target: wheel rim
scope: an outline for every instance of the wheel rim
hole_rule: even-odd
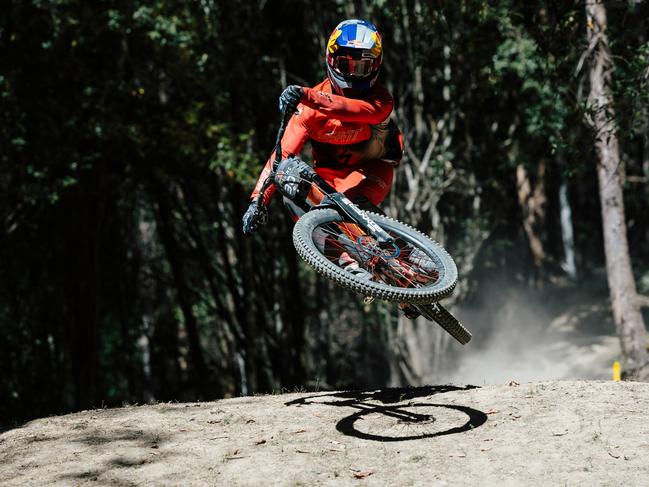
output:
[[[384,225],[382,227],[394,240],[394,244],[381,248],[373,236],[366,234],[356,223],[344,222],[327,222],[317,225],[313,231],[313,241],[321,243],[315,245],[328,261],[341,268],[354,271],[358,268],[370,274],[368,280],[399,288],[418,288],[436,285],[444,276],[444,266],[435,254],[430,252],[408,236]]]

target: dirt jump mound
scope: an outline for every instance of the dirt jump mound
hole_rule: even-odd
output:
[[[299,485],[542,485],[649,485],[649,383],[579,382],[572,381],[477,387],[438,386],[370,391],[329,392],[248,397],[203,403],[154,405],[90,411],[36,420],[0,435],[0,484],[9,486],[40,485],[188,486]]]

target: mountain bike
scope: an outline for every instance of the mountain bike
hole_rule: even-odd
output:
[[[437,323],[460,343],[467,344],[472,334],[438,302],[452,294],[458,279],[457,268],[452,258],[442,246],[414,228],[382,214],[363,210],[323,180],[310,165],[293,155],[281,161],[281,140],[293,111],[282,114],[276,141],[273,167],[262,187],[257,200],[258,208],[264,208],[264,194],[272,183],[284,197],[284,202],[296,221],[293,230],[293,242],[297,252],[315,271],[341,286],[365,296],[368,302],[376,298],[415,308],[424,318]]]

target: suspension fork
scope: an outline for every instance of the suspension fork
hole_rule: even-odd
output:
[[[362,210],[345,196],[344,194],[337,191],[314,172],[312,178],[312,183],[318,186],[325,194],[325,196],[320,204],[322,206],[333,205],[344,215],[360,226],[365,232],[373,236],[381,246],[387,246],[394,243],[394,239],[369,217],[366,212]]]

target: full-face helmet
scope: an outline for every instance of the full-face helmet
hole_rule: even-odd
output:
[[[368,21],[356,19],[349,19],[338,24],[332,33],[327,44],[326,55],[327,72],[334,92],[341,95],[352,98],[360,98],[372,87],[378,76],[381,67],[383,51],[381,39],[376,27]]]

